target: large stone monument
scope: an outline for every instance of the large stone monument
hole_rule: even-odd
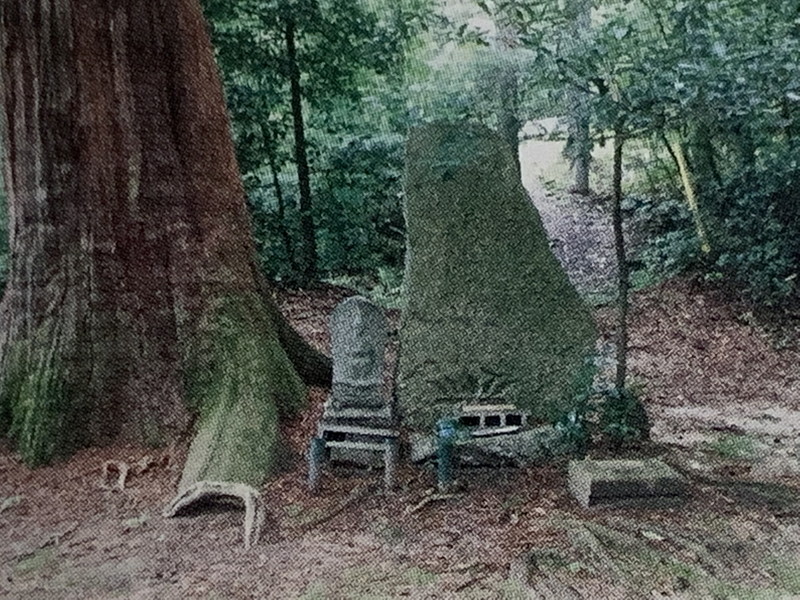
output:
[[[521,183],[510,148],[502,138],[481,125],[460,123],[427,125],[412,131],[406,149],[406,195],[407,247],[406,280],[408,303],[402,318],[397,392],[401,417],[414,430],[430,432],[438,419],[459,414],[459,406],[508,404],[530,415],[532,421],[554,419],[568,410],[576,393],[591,384],[592,368],[588,360],[596,339],[593,319],[551,251],[540,218]]]

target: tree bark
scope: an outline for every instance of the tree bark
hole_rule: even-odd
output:
[[[494,46],[498,52],[500,74],[498,87],[499,99],[497,113],[500,134],[506,141],[511,148],[517,172],[521,178],[521,168],[519,156],[519,131],[520,127],[519,104],[519,70],[514,60],[514,51],[519,45],[519,36],[514,24],[501,18],[496,20],[497,34],[494,40]]]
[[[518,75],[516,70],[513,66],[506,64],[503,67],[499,118],[501,134],[511,148],[517,172],[521,177],[521,168],[519,156],[519,131],[520,127],[519,110]]]
[[[577,194],[588,195],[590,191],[590,169],[592,145],[590,134],[588,93],[572,85],[566,91],[566,95],[568,115],[568,137],[565,153],[570,162],[572,178],[572,184],[570,191]],[[591,26],[591,0],[571,0],[570,13],[568,17],[571,22],[571,28],[573,36],[573,45],[578,46],[583,43]]]
[[[305,129],[302,102],[301,74],[297,60],[296,41],[296,25],[294,19],[290,16],[286,18],[285,29],[285,37],[291,97],[291,104],[294,130],[295,154],[300,200],[299,204],[301,233],[303,240],[301,262],[302,276],[308,282],[315,278],[317,267],[317,252],[313,217],[310,175],[306,147]]]
[[[617,363],[615,381],[615,388],[620,391],[625,389],[627,373],[628,317],[629,301],[629,269],[627,261],[621,204],[622,200],[622,163],[624,139],[622,127],[618,126],[615,132],[613,162],[613,181],[612,220],[618,269],[618,314],[616,359]]]
[[[218,73],[197,0],[85,0],[77,1],[9,0],[3,3],[0,35],[5,163],[11,239],[9,283],[0,307],[0,434],[9,434],[27,463],[40,464],[81,446],[124,439],[157,444],[181,435],[195,419],[197,433],[191,447],[182,485],[207,478],[258,485],[271,470],[277,434],[277,414],[295,409],[304,400],[304,387],[292,363],[315,363],[323,373],[328,362],[302,343],[279,314],[259,272]],[[282,339],[291,339],[294,345],[284,350]]]

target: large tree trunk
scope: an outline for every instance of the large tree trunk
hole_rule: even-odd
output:
[[[160,443],[185,432],[196,414],[196,429],[181,487],[203,480],[259,485],[270,472],[277,433],[277,413],[295,409],[304,399],[304,388],[291,359],[319,382],[330,376],[329,363],[309,349],[281,318],[259,273],[218,74],[197,0],[83,0],[79,1],[7,0],[2,5],[2,92],[11,243],[9,283],[0,308],[0,434],[8,433],[25,460],[36,465],[83,445],[123,439]]]

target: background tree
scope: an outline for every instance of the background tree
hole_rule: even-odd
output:
[[[428,0],[406,0],[394,3],[333,0],[244,0],[236,3],[207,0],[203,3],[210,22],[235,127],[236,142],[252,207],[259,213],[261,202],[271,200],[277,204],[278,220],[264,213],[262,223],[268,229],[273,222],[285,240],[294,232],[302,244],[285,244],[287,269],[275,274],[290,278],[299,275],[306,281],[330,272],[332,254],[346,254],[343,250],[325,244],[335,238],[325,225],[332,220],[330,181],[326,181],[327,158],[355,136],[378,136],[397,131],[396,124],[382,122],[376,131],[359,124],[360,119],[378,125],[370,115],[376,108],[363,106],[362,99],[379,100],[400,88],[405,45],[424,24]],[[284,167],[292,165],[296,172],[294,181],[286,181]],[[269,165],[269,177],[260,171],[266,161]],[[380,105],[380,113],[389,107]]]
[[[588,92],[589,80],[566,86],[566,94],[568,113],[568,127],[569,133],[564,152],[570,161],[573,180],[571,190],[576,193],[584,195],[591,193],[589,179],[592,148],[593,144],[590,132],[590,116]],[[571,40],[564,41],[567,52],[585,43],[591,26],[592,0],[571,0],[565,4],[566,19]]]
[[[328,361],[310,349],[280,318],[257,264],[219,79],[197,0],[158,2],[135,0],[121,4],[96,0],[85,2],[6,2],[2,12],[2,92],[11,253],[8,287],[0,305],[0,432],[10,436],[26,462],[37,465],[82,445],[124,439],[159,444],[184,432],[196,416],[196,428],[181,486],[205,479],[258,485],[272,469],[279,413],[290,413],[303,402],[305,394],[299,373],[309,382],[325,382],[331,377]]]
[[[7,271],[8,241],[7,216],[6,198],[4,190],[5,187],[3,179],[2,172],[0,172],[0,298],[5,288]]]
[[[595,3],[591,26],[581,44],[566,53],[560,50],[559,16],[542,3],[514,0],[525,5],[542,7],[534,20],[524,11],[516,11],[521,40],[537,57],[542,81],[587,90],[593,136],[601,140],[611,135],[619,107],[625,110],[629,156],[638,156],[651,186],[645,191],[651,198],[665,197],[671,208],[646,200],[655,223],[668,213],[682,216],[665,220],[649,245],[648,263],[653,271],[669,276],[659,265],[697,267],[713,278],[729,278],[753,299],[763,303],[780,303],[795,295],[800,256],[795,240],[800,227],[797,194],[800,170],[792,157],[797,147],[796,131],[800,93],[800,68],[793,58],[798,50],[797,3],[747,2],[732,0],[710,3],[699,1],[604,0]],[[613,81],[619,88],[620,104],[612,109],[608,90]],[[677,207],[672,200],[676,194],[685,207]]]

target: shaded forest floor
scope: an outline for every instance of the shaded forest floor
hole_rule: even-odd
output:
[[[32,471],[23,466],[6,446],[0,452],[0,598],[305,598],[800,598],[800,354],[797,315],[757,321],[748,309],[690,279],[679,279],[637,294],[632,301],[632,377],[642,391],[654,425],[652,444],[637,453],[660,456],[687,476],[692,492],[684,506],[664,509],[584,510],[567,494],[564,465],[514,470],[460,472],[466,491],[446,500],[431,500],[435,478],[431,470],[403,466],[398,491],[387,495],[380,489],[381,474],[343,470],[324,476],[318,496],[306,492],[303,451],[314,429],[326,391],[312,389],[309,410],[285,426],[287,470],[263,488],[269,513],[262,541],[247,553],[242,548],[242,512],[218,509],[172,520],[160,516],[175,490],[182,463],[182,448],[112,447],[82,451],[68,461]],[[316,291],[283,293],[280,300],[293,323],[320,347],[327,349],[326,317],[347,290],[327,287]],[[145,466],[121,491],[101,488],[101,468],[105,460],[120,460]],[[602,330],[609,333],[613,317],[608,308],[596,312]]]

